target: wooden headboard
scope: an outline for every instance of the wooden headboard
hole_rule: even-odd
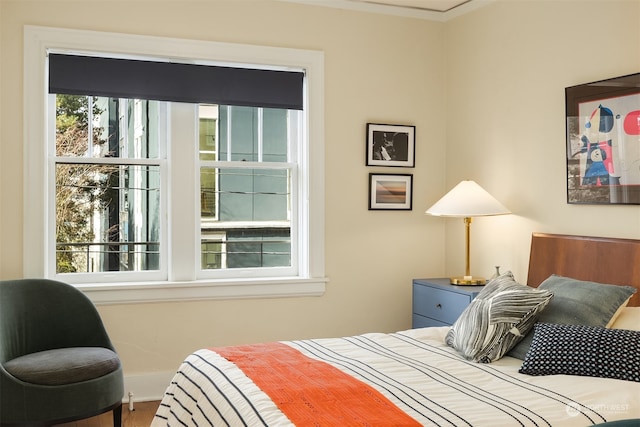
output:
[[[584,280],[617,285],[629,285],[638,289],[629,302],[628,306],[640,306],[640,240],[538,233],[533,233],[532,236],[527,285],[537,287],[540,283],[553,274]]]

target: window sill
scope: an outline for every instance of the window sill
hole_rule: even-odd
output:
[[[96,305],[178,301],[186,301],[214,299],[271,298],[321,296],[325,293],[327,277],[306,279],[300,278],[279,278],[255,280],[235,280],[217,281],[207,280],[188,282],[115,283],[111,284],[75,284],[77,288],[83,291]]]

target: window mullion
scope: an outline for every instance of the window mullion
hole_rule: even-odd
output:
[[[169,110],[170,124],[169,145],[169,198],[167,214],[169,218],[169,280],[176,281],[186,281],[195,280],[197,264],[199,259],[198,253],[200,233],[198,208],[200,204],[197,196],[199,169],[197,165],[198,153],[196,148],[198,139],[197,131],[198,127],[197,104],[171,103]]]
[[[232,151],[231,137],[232,129],[232,121],[233,109],[229,108],[228,110],[226,124],[227,131],[226,136],[224,143],[226,147],[226,158],[222,159],[218,157],[219,160],[231,161],[232,159],[231,155]]]
[[[263,139],[264,135],[263,122],[263,108],[258,108],[257,127],[258,158],[257,159],[258,162],[263,162]]]

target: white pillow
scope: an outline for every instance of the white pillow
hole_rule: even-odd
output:
[[[610,328],[615,329],[625,329],[629,330],[640,331],[640,307],[627,307],[629,306],[623,308],[618,316],[610,327]]]

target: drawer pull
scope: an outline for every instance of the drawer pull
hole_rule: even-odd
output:
[[[441,309],[442,309],[442,305],[441,304],[437,304],[436,307],[436,308]]]

